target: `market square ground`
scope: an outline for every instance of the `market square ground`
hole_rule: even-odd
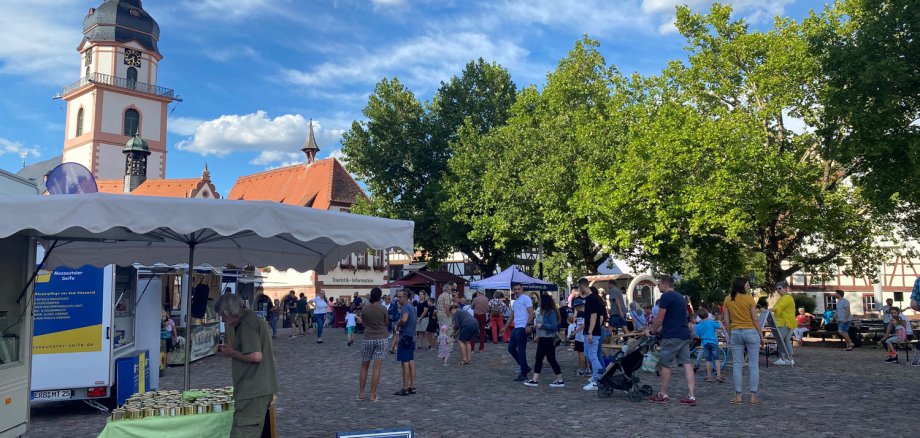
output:
[[[559,355],[566,381],[565,389],[548,388],[551,374],[544,374],[540,388],[530,388],[513,381],[516,367],[503,345],[488,344],[483,354],[473,354],[473,366],[459,366],[456,349],[447,368],[438,363],[435,350],[417,352],[419,394],[402,398],[392,395],[400,386],[399,366],[391,354],[384,363],[379,403],[355,401],[361,342],[347,348],[342,329],[327,331],[324,344],[315,344],[313,336],[289,340],[280,336],[274,344],[281,390],[277,411],[279,437],[335,437],[335,432],[412,426],[419,437],[462,437],[480,435],[541,437],[658,436],[867,436],[895,427],[900,435],[916,428],[907,421],[892,426],[891,413],[903,412],[905,421],[912,417],[905,411],[920,405],[920,367],[884,364],[882,351],[868,345],[849,353],[828,345],[797,348],[796,367],[761,366],[761,407],[735,406],[728,403],[733,393],[729,368],[727,384],[698,382],[697,407],[632,402],[618,393],[605,400],[581,389],[586,379],[575,376],[575,354],[560,347]],[[33,406],[29,437],[95,437],[105,425],[106,417],[80,402]],[[231,384],[229,361],[215,355],[192,364],[193,387],[222,387]],[[161,382],[162,389],[181,388],[182,367],[170,369]],[[687,388],[682,379],[673,379],[671,396],[683,395]],[[658,377],[642,373],[643,380],[658,390]],[[535,343],[527,348],[532,363]]]

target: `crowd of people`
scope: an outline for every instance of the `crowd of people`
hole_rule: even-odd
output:
[[[734,396],[729,403],[744,404],[744,377],[747,373],[748,405],[759,405],[759,357],[765,334],[759,307],[752,297],[750,281],[737,277],[724,301],[693,309],[688,298],[674,290],[675,278],[664,274],[656,280],[661,295],[654,305],[626,304],[622,289],[606,294],[582,278],[567,299],[556,300],[547,293],[525,293],[522,284],[512,284],[508,299],[500,290],[490,299],[476,292],[469,302],[453,283],[446,284],[436,298],[406,289],[397,291],[395,297],[385,296],[379,287],[372,289],[366,302],[356,293],[350,303],[331,301],[322,290],[311,300],[292,291],[280,301],[259,298],[254,306],[265,314],[264,320],[249,309],[238,295],[223,294],[214,307],[227,325],[227,342],[220,347],[221,354],[232,359],[232,371],[236,404],[232,436],[250,436],[263,429],[264,415],[278,390],[275,374],[271,339],[277,335],[277,321],[284,315],[291,321],[290,339],[305,335],[316,329],[317,343],[322,343],[323,328],[330,324],[331,306],[346,306],[346,343],[352,346],[357,326],[363,327],[358,400],[380,401],[378,389],[383,360],[392,353],[400,364],[402,380],[396,397],[417,394],[415,353],[435,350],[442,365],[447,366],[455,343],[459,347],[459,365],[471,365],[477,339],[482,353],[488,339],[494,344],[505,343],[518,368],[514,380],[530,387],[538,387],[545,362],[555,375],[548,387],[561,388],[566,384],[556,354],[558,345],[571,343],[579,361],[576,375],[589,377],[583,390],[598,391],[598,381],[606,366],[603,345],[607,336],[628,332],[659,337],[660,389],[648,399],[655,404],[670,403],[669,389],[673,369],[682,367],[689,392],[678,403],[690,406],[696,405],[696,380],[690,353],[692,339],[697,338],[707,364],[705,382],[726,382],[721,373],[718,338],[723,337],[731,351]],[[779,297],[772,309],[780,355],[775,365],[794,365],[793,339],[801,341],[812,325],[814,316],[796,307],[784,281],[775,286]],[[883,309],[887,361],[896,356],[896,345],[904,342],[912,330],[906,317],[889,299]],[[825,312],[821,325],[835,324],[848,352],[854,347],[848,335],[853,313],[841,290],[835,308]],[[911,295],[911,308],[920,312],[920,278]],[[531,368],[527,352],[528,344],[537,343]],[[164,321],[163,336],[173,338],[174,330]]]

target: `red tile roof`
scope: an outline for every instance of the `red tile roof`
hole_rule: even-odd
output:
[[[200,178],[198,179],[152,179],[146,180],[130,194],[138,195],[172,197],[185,198],[194,196],[205,184],[209,184],[212,192],[217,196],[217,193],[210,181],[205,181]],[[124,180],[97,180],[97,187],[99,192],[112,193],[123,193],[124,184]]]
[[[301,164],[267,171],[238,178],[226,199],[236,200],[267,200],[286,204],[312,207],[327,210],[334,206],[351,207],[359,197],[366,197],[363,191],[338,160],[333,157],[308,164]]]

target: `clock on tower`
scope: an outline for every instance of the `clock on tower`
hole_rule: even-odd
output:
[[[168,104],[177,99],[173,90],[157,85],[159,63],[163,58],[158,47],[159,25],[143,8],[140,0],[103,0],[98,7],[90,9],[83,21],[83,39],[77,50],[80,55],[80,78],[73,83],[64,87],[58,96],[67,102],[67,109],[63,161],[80,163],[89,168],[97,179],[122,179],[125,174],[125,157],[123,150],[126,143],[137,135],[143,138],[149,153],[141,167],[140,160],[131,160],[138,168],[126,169],[133,174],[144,173],[143,177],[150,179],[165,178],[166,152],[166,129]]]

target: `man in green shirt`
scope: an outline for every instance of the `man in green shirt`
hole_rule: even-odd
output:
[[[237,294],[224,294],[218,300],[214,308],[227,326],[227,343],[221,346],[220,353],[232,359],[231,367],[234,390],[235,408],[230,438],[261,437],[269,406],[278,390],[271,339],[271,332],[266,322],[244,306],[242,299]]]

